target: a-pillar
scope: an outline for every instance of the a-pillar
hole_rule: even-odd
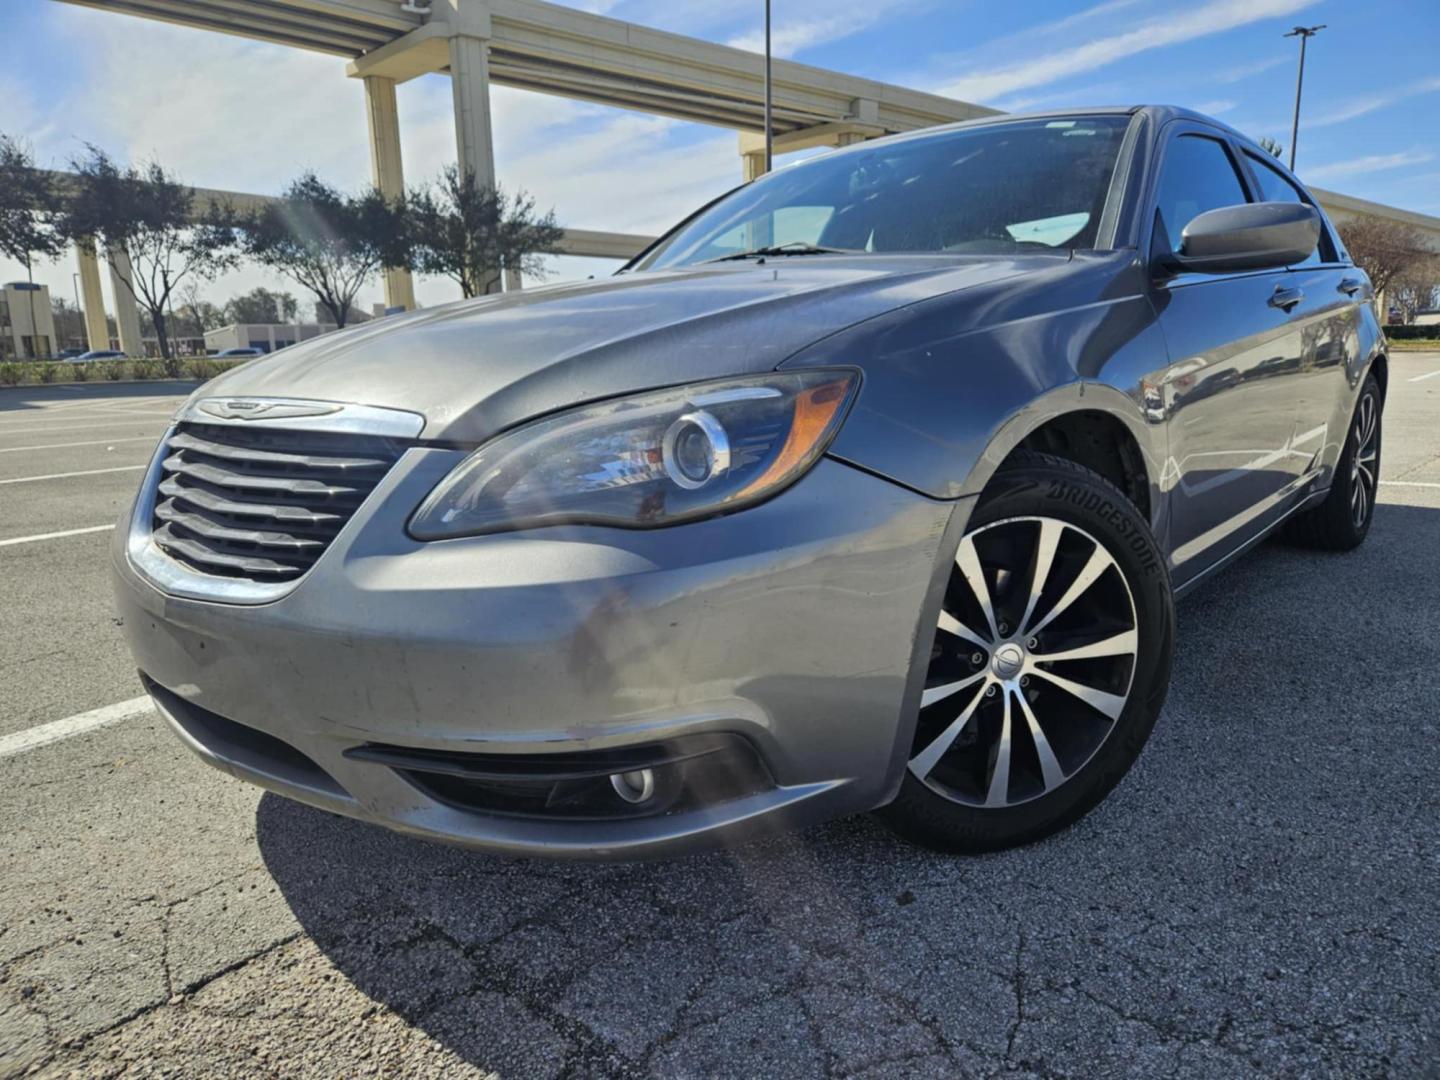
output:
[[[404,183],[395,84],[393,79],[369,75],[364,81],[372,165],[372,178],[375,186],[387,199],[398,200],[404,196]],[[402,268],[384,270],[384,294],[387,308],[413,310],[415,306],[413,281],[409,270]]]
[[[107,246],[106,255],[110,265],[112,290],[121,351],[128,356],[142,358],[146,355],[142,336],[138,305],[130,284],[132,280],[132,268],[128,253],[122,248]]]
[[[103,298],[101,273],[93,240],[87,238],[77,242],[75,248],[81,289],[87,346],[91,350],[106,350],[110,348],[110,340]]]

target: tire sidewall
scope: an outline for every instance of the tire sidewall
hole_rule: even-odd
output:
[[[1107,796],[1132,765],[1153,728],[1169,685],[1174,631],[1173,597],[1166,562],[1139,510],[1117,490],[1090,471],[1057,459],[1052,463],[1036,463],[998,473],[964,529],[966,535],[995,522],[1021,517],[1051,517],[1082,529],[1109,551],[1129,584],[1137,619],[1138,649],[1128,702],[1105,741],[1079,771],[1050,793],[1015,806],[993,811],[949,801],[906,771],[897,799],[883,812],[907,837],[943,850],[994,850],[1040,839],[1077,819]]]

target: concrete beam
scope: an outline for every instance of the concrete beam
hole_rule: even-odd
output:
[[[792,152],[820,147],[836,147],[884,135],[884,130],[876,125],[846,120],[821,124],[775,135],[771,140],[775,154]],[[738,135],[741,155],[764,154],[764,133],[742,132]]]
[[[91,350],[110,349],[110,340],[102,289],[102,282],[98,258],[93,240],[77,243],[75,247],[81,290],[87,346]]]
[[[378,77],[369,77],[364,80],[367,111],[367,124],[371,145],[372,179],[375,186],[388,200],[400,200],[404,195],[404,181],[395,86],[394,81]],[[404,269],[386,269],[383,273],[386,308],[415,309],[413,281],[410,272]]]

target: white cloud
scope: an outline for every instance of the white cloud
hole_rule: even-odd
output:
[[[893,15],[896,9],[907,6],[905,0],[872,0],[868,4],[843,7],[840,11],[828,3],[820,10],[772,22],[772,51],[775,56],[790,57],[806,49],[845,38],[860,32]],[[737,48],[764,53],[763,24],[760,28],[730,39],[727,44]]]
[[[1317,2],[1313,0],[1215,0],[1202,6],[1154,18],[1134,28],[1068,48],[1048,50],[1008,65],[975,72],[944,84],[938,93],[980,103],[1017,91],[1040,86],[1102,67],[1138,53],[1229,30],[1266,18],[1289,14]],[[1046,33],[1050,27],[1040,27],[1036,33]]]
[[[1369,155],[1305,169],[1305,179],[1331,179],[1384,171],[1435,160],[1435,153],[1414,149],[1389,154]]]
[[[1238,103],[1231,99],[1222,99],[1202,103],[1194,106],[1195,110],[1201,113],[1213,116],[1218,116],[1234,109]]]
[[[1301,120],[1307,127],[1322,127],[1336,125],[1374,112],[1404,100],[1440,90],[1440,77],[1432,77],[1375,94],[1358,98],[1339,108],[1309,121]]]

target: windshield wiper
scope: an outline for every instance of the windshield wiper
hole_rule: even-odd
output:
[[[703,263],[712,263],[770,256],[792,256],[823,254],[870,254],[861,250],[819,246],[803,242],[790,242],[784,244],[760,247],[707,260]]]

